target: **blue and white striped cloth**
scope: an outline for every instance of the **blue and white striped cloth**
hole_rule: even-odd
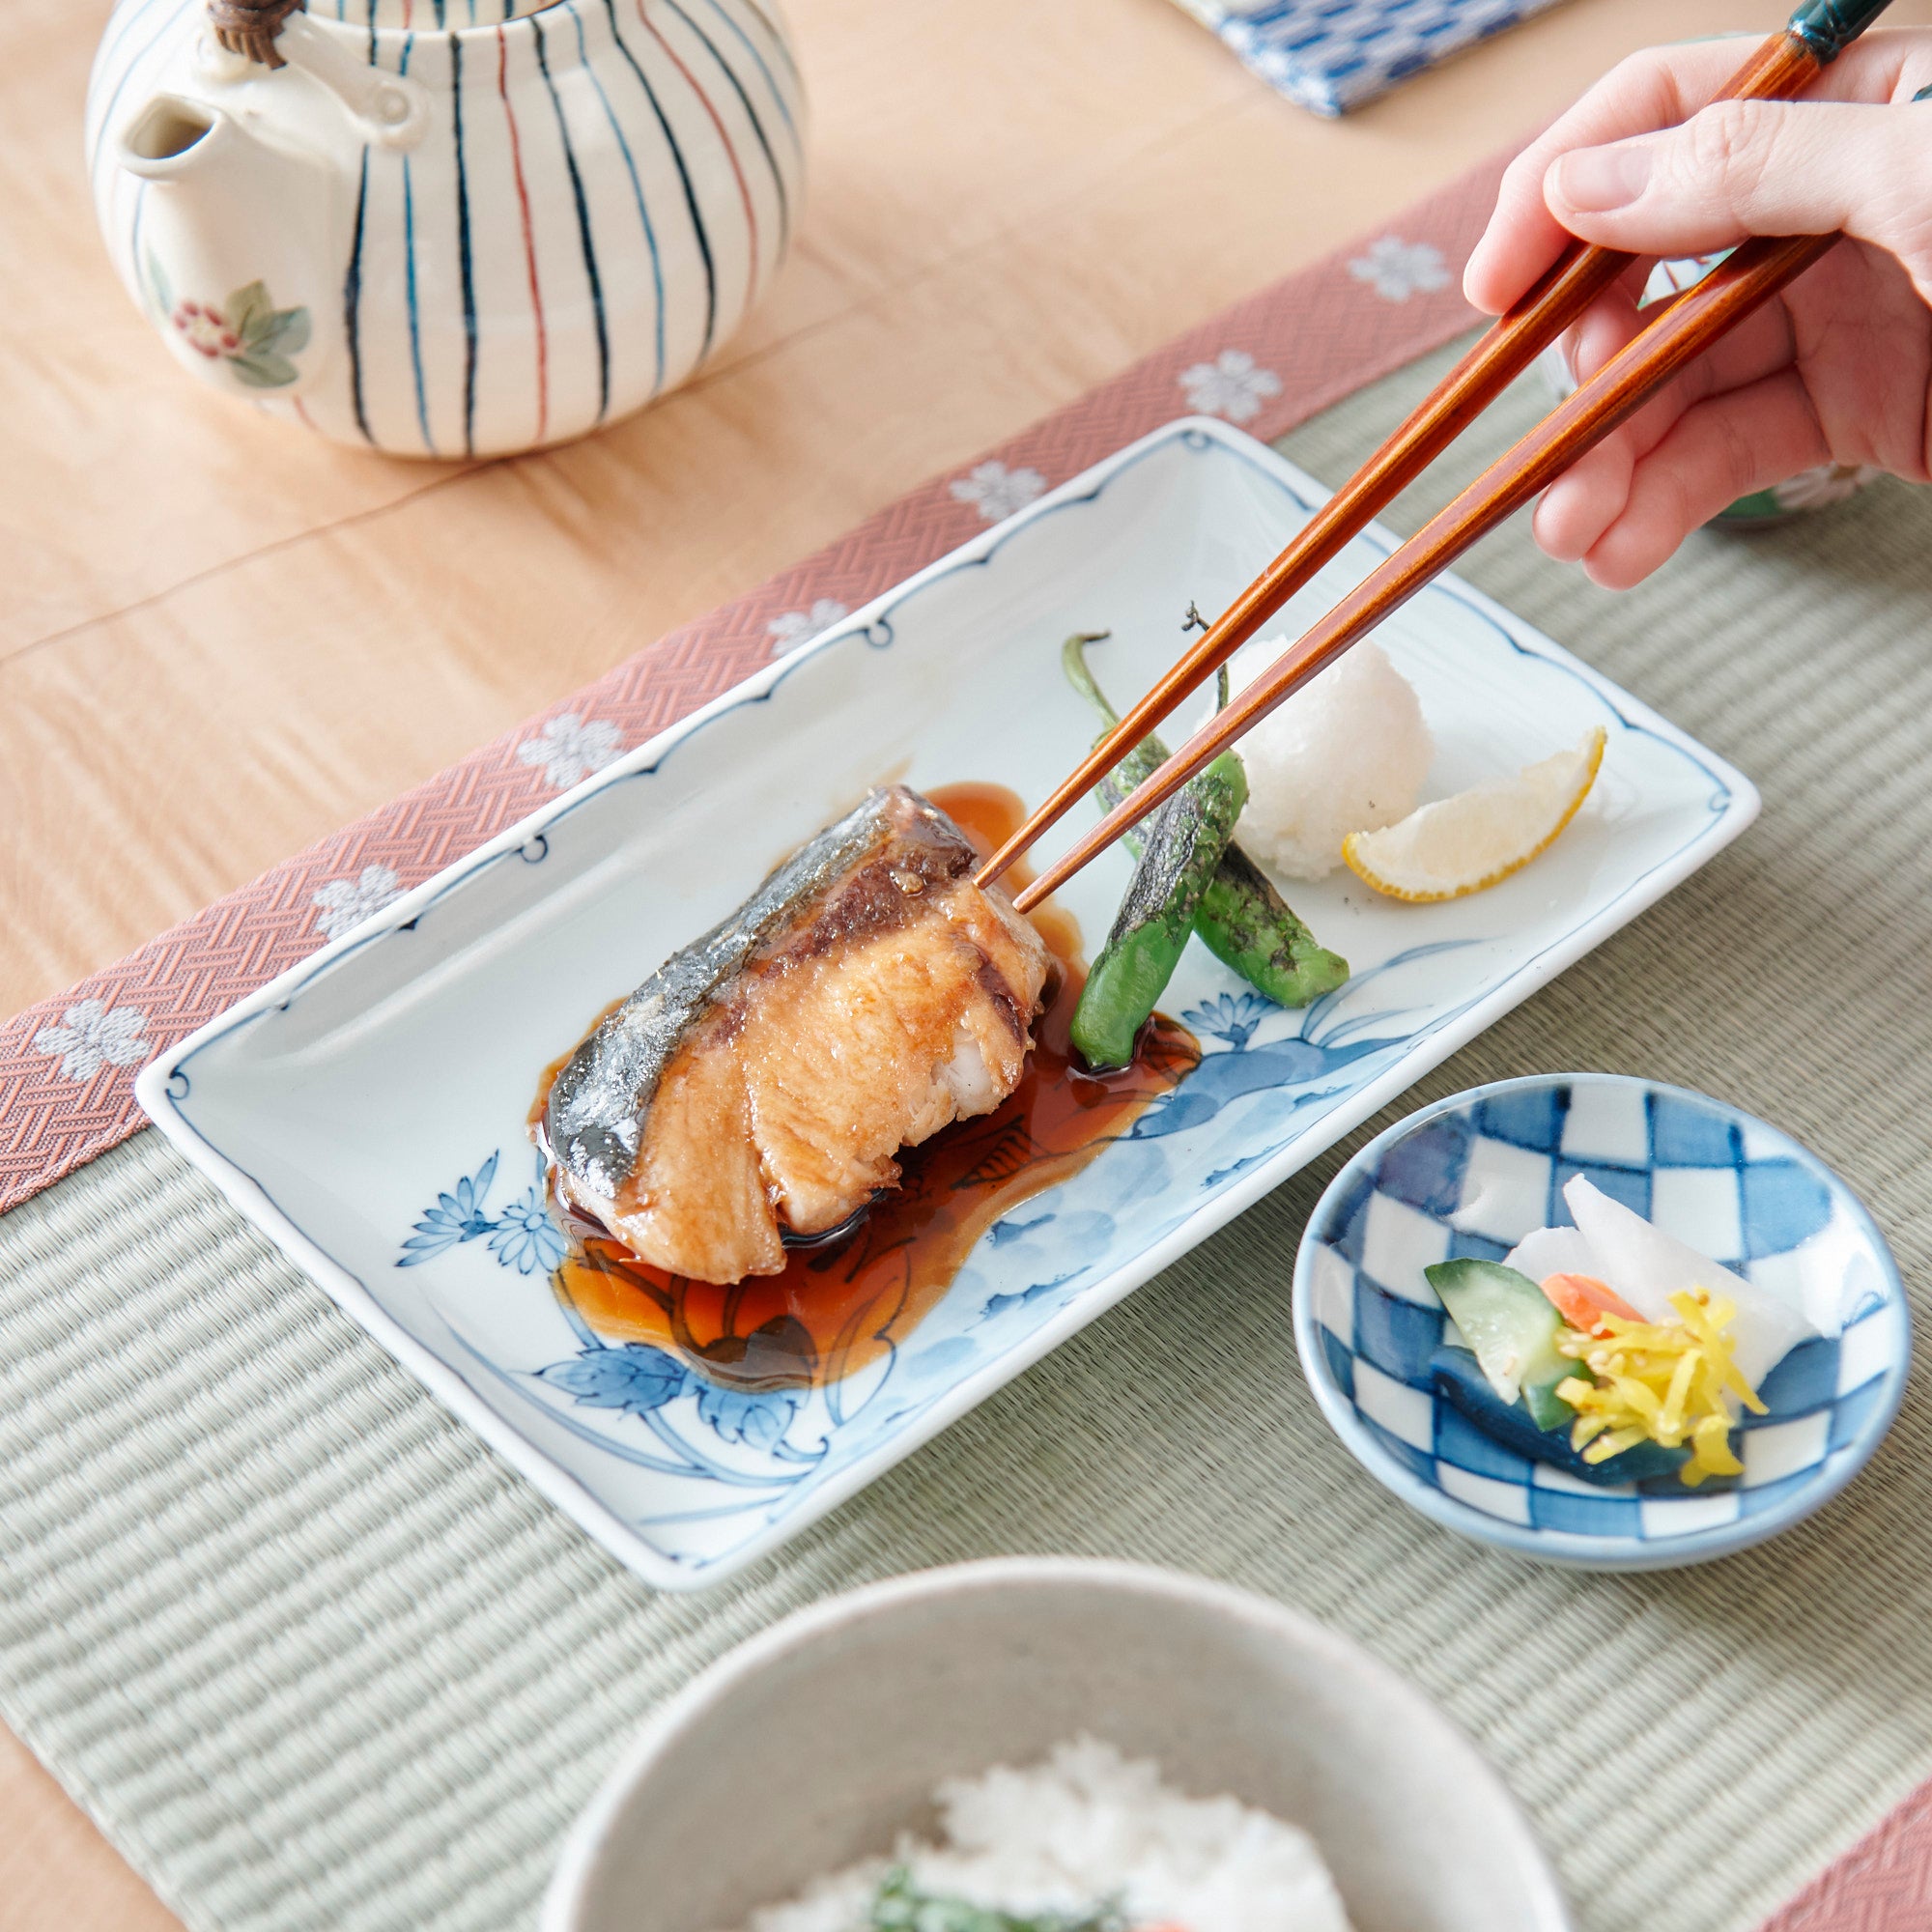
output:
[[[1323,115],[1338,116],[1441,60],[1556,4],[1556,0],[1179,0],[1179,4],[1216,32],[1247,67],[1294,101]]]

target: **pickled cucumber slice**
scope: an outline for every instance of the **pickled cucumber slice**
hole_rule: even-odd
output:
[[[1499,1263],[1465,1258],[1429,1265],[1424,1271],[1501,1404],[1513,1405],[1520,1398],[1540,1430],[1566,1428],[1575,1418],[1575,1410],[1555,1393],[1565,1378],[1589,1376],[1578,1362],[1558,1352],[1557,1340],[1572,1332],[1535,1280]]]

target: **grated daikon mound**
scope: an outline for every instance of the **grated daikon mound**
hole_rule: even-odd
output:
[[[1352,832],[1383,829],[1411,812],[1434,757],[1433,740],[1414,691],[1377,643],[1364,640],[1245,734],[1238,747],[1246,771],[1250,795],[1236,835],[1251,855],[1281,875],[1303,879],[1321,879],[1342,864],[1342,840]],[[1236,679],[1244,686],[1287,647],[1286,639],[1260,640],[1236,660]]]

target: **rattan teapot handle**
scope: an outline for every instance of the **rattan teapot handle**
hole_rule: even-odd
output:
[[[289,15],[305,8],[305,0],[208,0],[209,21],[216,42],[228,52],[245,57],[273,69],[285,64],[276,43]]]

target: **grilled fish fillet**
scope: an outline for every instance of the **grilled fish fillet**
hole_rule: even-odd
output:
[[[917,792],[899,785],[879,790],[784,862],[730,918],[670,959],[589,1035],[554,1079],[540,1127],[555,1188],[650,1264],[719,1284],[783,1269],[783,1236],[811,1237],[838,1229],[900,1176],[895,1154],[956,1120],[992,1111],[1017,1085],[1050,967],[1045,945],[1001,892],[973,884],[978,856],[959,827]]]

